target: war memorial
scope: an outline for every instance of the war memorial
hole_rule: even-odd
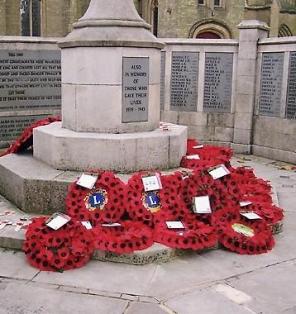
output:
[[[269,27],[264,23],[256,20],[244,20],[238,25],[239,39],[206,40],[156,38],[150,31],[150,26],[138,14],[132,0],[92,0],[84,16],[75,23],[71,32],[62,39],[46,38],[0,37],[0,145],[4,149],[0,161],[0,193],[3,199],[0,216],[0,247],[7,249],[24,251],[23,259],[33,267],[45,272],[62,272],[88,266],[90,260],[143,267],[153,264],[172,263],[181,259],[187,260],[226,250],[253,258],[270,255],[285,232],[284,223],[285,209],[278,199],[278,194],[273,183],[259,177],[250,166],[243,166],[249,155],[272,159],[284,163],[290,172],[282,177],[295,179],[296,149],[296,37],[268,38]],[[233,153],[245,155],[232,164]],[[6,209],[9,202],[14,209]]]

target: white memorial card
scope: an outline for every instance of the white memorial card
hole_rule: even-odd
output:
[[[82,174],[78,181],[77,180],[77,185],[92,190],[98,178],[98,176],[89,175],[85,174]]]
[[[188,155],[187,154],[186,159],[193,160],[200,160],[200,156],[197,154],[193,154],[195,155]]]
[[[215,180],[223,177],[230,174],[230,172],[225,165],[221,165],[219,166],[218,166],[214,169],[209,171],[209,173],[212,177]]]
[[[194,198],[193,209],[194,213],[203,214],[208,214],[212,213],[209,196],[202,196],[200,197],[196,197]]]
[[[245,207],[252,204],[252,202],[250,201],[241,201],[240,203],[239,201],[240,207]]]
[[[58,230],[59,229],[71,220],[71,217],[67,216],[66,214],[60,213],[55,213],[46,221],[46,225],[52,229],[54,230]]]
[[[160,176],[161,175],[157,174],[153,176],[142,177],[142,180],[145,192],[154,191],[162,189],[162,186]]]
[[[101,225],[104,227],[109,227],[110,228],[115,227],[119,227],[122,225],[119,223],[105,223]]]
[[[204,145],[200,144],[202,145],[199,145],[193,146],[193,149],[200,149],[204,147]]]
[[[242,212],[241,215],[246,218],[250,220],[258,220],[263,218],[261,217],[257,214],[254,212]]]
[[[185,227],[181,221],[166,221],[167,228],[170,229],[185,229]]]
[[[82,221],[81,223],[87,230],[91,230],[93,228],[90,222],[91,221]]]

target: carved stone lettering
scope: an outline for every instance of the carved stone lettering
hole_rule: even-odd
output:
[[[123,97],[122,104],[122,123],[135,122],[144,122],[148,121],[148,114],[149,92],[149,57],[123,57],[123,61],[122,96]]]
[[[172,52],[171,79],[171,104],[170,106],[172,111],[184,111],[191,112],[197,111],[198,83],[198,70],[199,54],[195,52]]]
[[[261,85],[259,105],[259,114],[269,116],[278,117],[280,116],[281,106],[282,84],[283,78],[284,53],[280,52],[279,53],[263,53],[262,56],[261,79]]]
[[[41,115],[35,115],[33,116],[20,116],[4,117],[0,117],[0,141],[10,141],[16,138],[21,134],[23,130],[37,120],[45,118],[47,116]]]
[[[233,53],[206,53],[205,64],[204,96],[204,112],[231,112],[232,85],[233,65]]]
[[[288,119],[296,119],[296,51],[290,53],[289,70],[288,86],[287,97],[287,114],[286,114]]]
[[[61,56],[59,51],[42,51],[18,50],[14,51],[6,50],[0,50],[0,111],[13,111],[41,109],[60,109],[61,103]]]

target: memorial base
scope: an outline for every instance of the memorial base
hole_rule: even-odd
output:
[[[187,127],[170,124],[167,130],[157,129],[150,132],[145,132],[121,134],[94,133],[76,132],[62,128],[60,123],[52,123],[50,125],[34,129],[34,157],[46,163],[56,169],[65,170],[84,171],[94,169],[102,169],[128,173],[133,171],[163,169],[179,167],[182,156],[186,155],[187,132]]]

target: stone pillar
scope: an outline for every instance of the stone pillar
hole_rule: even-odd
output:
[[[242,153],[251,153],[252,147],[253,116],[255,107],[256,82],[257,66],[257,44],[259,39],[267,38],[269,29],[266,23],[255,20],[245,20],[240,23],[238,27],[240,29],[238,58],[237,71],[236,105],[235,109],[234,140],[232,146],[235,152]]]
[[[183,126],[173,126],[166,132],[159,129],[160,113],[160,66],[161,50],[164,46],[150,31],[150,27],[137,13],[133,0],[92,0],[86,13],[73,27],[73,31],[58,43],[62,51],[62,123],[54,123],[34,130],[34,156],[57,169],[84,170],[94,168],[128,172],[146,169],[157,169],[178,167],[182,157],[186,151],[187,128]]]

